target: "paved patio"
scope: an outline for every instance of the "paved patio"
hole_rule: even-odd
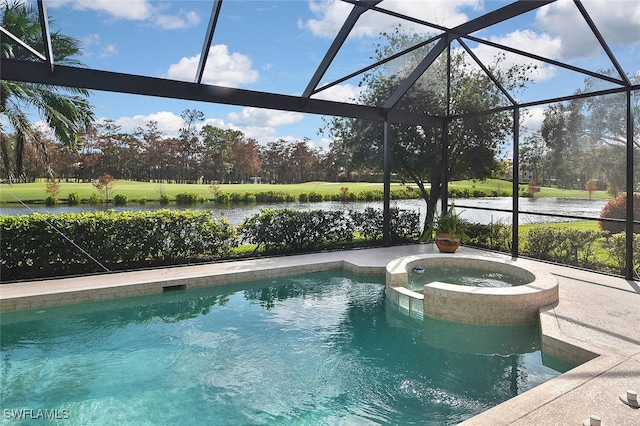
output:
[[[584,363],[576,368],[479,415],[463,423],[467,425],[580,425],[592,415],[600,416],[603,426],[623,425],[640,425],[640,411],[623,403],[620,398],[628,389],[640,391],[640,284],[623,279],[559,266],[542,264],[559,282],[560,301],[557,305],[543,310],[540,315],[543,349]],[[278,275],[285,275],[339,268],[359,273],[383,273],[388,262],[400,256],[437,253],[432,244],[417,245],[258,259],[101,275],[88,278],[83,277],[0,285],[0,312],[159,292],[165,287],[193,287],[224,284]],[[461,247],[460,253],[493,258],[506,258],[502,255]]]

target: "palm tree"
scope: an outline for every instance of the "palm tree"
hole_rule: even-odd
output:
[[[42,155],[47,163],[48,157],[44,142],[40,133],[34,128],[27,115],[29,111],[37,111],[43,121],[48,125],[56,139],[64,145],[74,150],[81,146],[80,131],[91,126],[94,120],[93,110],[88,100],[89,92],[85,89],[65,88],[35,83],[25,83],[0,80],[0,150],[5,170],[10,180],[23,177],[23,160],[25,144],[31,144]],[[43,52],[43,40],[38,13],[31,5],[21,0],[3,0],[2,27],[16,37],[37,51]],[[83,65],[75,57],[80,54],[80,41],[57,32],[51,34],[51,41],[54,63],[75,66]],[[1,58],[24,60],[37,60],[32,53],[2,33],[1,46]],[[13,135],[6,134],[4,127],[7,123],[13,130]]]

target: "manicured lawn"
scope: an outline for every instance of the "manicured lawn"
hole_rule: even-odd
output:
[[[598,231],[600,230],[598,221],[575,221],[573,222],[547,223],[534,224],[520,225],[519,227],[520,233],[526,233],[530,230],[534,228],[546,227],[563,228],[570,228],[575,230],[584,231]]]
[[[320,182],[309,182],[307,183],[286,185],[264,184],[222,184],[218,186],[221,191],[228,194],[235,193],[243,194],[247,192],[253,193],[274,191],[292,194],[296,196],[301,193],[340,194],[342,187],[347,187],[350,192],[359,192],[377,189],[382,190],[384,186],[380,183],[350,182],[344,183]],[[110,199],[116,194],[123,194],[128,196],[129,200],[139,200],[144,198],[148,201],[159,200],[161,193],[166,194],[170,199],[174,199],[176,194],[190,192],[209,199],[214,198],[209,184],[165,184],[116,180],[110,195]],[[11,203],[18,202],[16,198],[26,203],[35,202],[42,202],[48,195],[45,191],[45,181],[40,182],[8,185],[9,184],[0,184],[0,203]],[[69,183],[61,182],[58,199],[65,200],[71,192],[77,192],[83,200],[89,199],[92,194],[99,194],[91,183]],[[393,184],[391,188],[402,188],[401,184]]]
[[[345,182],[341,183],[316,181],[298,184],[222,184],[218,186],[221,191],[228,194],[237,193],[279,192],[291,194],[297,197],[300,193],[340,194],[342,187],[346,187],[352,193],[383,189],[383,183],[351,182]],[[170,199],[174,199],[176,194],[189,192],[208,199],[214,198],[209,184],[179,184],[140,182],[116,180],[110,198],[117,194],[126,195],[130,201],[145,199],[149,201],[157,201],[162,193],[166,194]],[[16,203],[20,201],[27,203],[42,203],[47,196],[45,189],[45,179],[35,183],[17,184],[0,184],[0,203]],[[490,193],[494,191],[511,194],[511,182],[497,179],[489,179],[481,181],[457,181],[450,184],[451,188],[478,190]],[[66,200],[71,192],[77,192],[82,200],[87,200],[94,194],[99,195],[91,183],[72,183],[60,182],[60,188],[59,199]],[[544,187],[534,196],[541,197],[575,198],[588,199],[588,191],[570,190],[565,190]],[[592,192],[592,198],[606,199],[611,197],[603,191]],[[401,184],[394,183],[391,188],[402,188]]]

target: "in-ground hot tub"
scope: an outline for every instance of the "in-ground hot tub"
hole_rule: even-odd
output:
[[[537,322],[540,308],[558,303],[558,284],[556,278],[548,272],[540,270],[534,262],[520,259],[496,258],[456,255],[445,256],[438,255],[418,255],[396,259],[388,264],[386,270],[386,293],[388,298],[402,310],[415,317],[421,318],[425,316],[467,323],[502,325],[533,323]],[[513,278],[514,285],[495,287],[472,286],[433,281],[424,285],[422,294],[409,288],[410,274],[416,274],[415,270],[424,270],[424,275],[428,275],[430,269],[443,267],[479,270],[495,273]]]

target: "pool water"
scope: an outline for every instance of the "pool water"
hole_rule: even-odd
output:
[[[2,314],[0,367],[1,375],[1,404],[3,409],[57,410],[68,415],[63,424],[133,424],[137,425],[202,424],[244,425],[249,424],[407,424],[438,425],[455,424],[559,375],[559,371],[543,366],[536,326],[493,328],[478,344],[478,329],[449,322],[425,322],[404,316],[385,301],[383,277],[367,277],[331,272],[245,283],[240,286],[171,291],[158,295]],[[1,422],[16,424],[4,414]]]
[[[502,287],[509,287],[527,284],[529,282],[514,276],[505,274],[498,272],[469,267],[442,267],[437,266],[425,268],[424,273],[417,273],[413,272],[409,274],[409,279],[408,288],[414,291],[422,292],[424,285],[437,281],[440,282],[466,286],[485,287],[491,287],[495,288]]]

